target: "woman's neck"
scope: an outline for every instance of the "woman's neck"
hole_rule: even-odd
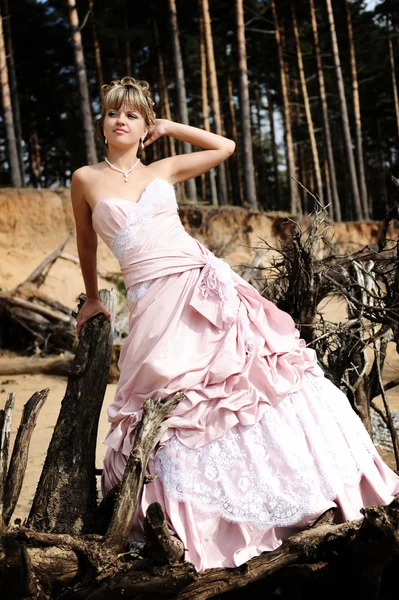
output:
[[[108,161],[121,170],[126,171],[130,169],[137,161],[137,148],[135,147],[127,149],[128,150],[115,148],[110,147],[108,151],[107,156]]]

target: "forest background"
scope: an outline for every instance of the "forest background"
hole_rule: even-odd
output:
[[[399,10],[395,0],[245,0],[160,0],[148,3],[131,0],[1,0],[0,66],[3,110],[0,125],[0,186],[69,187],[72,172],[84,164],[101,160],[105,152],[100,141],[95,139],[93,121],[99,116],[101,84],[128,75],[151,82],[158,116],[174,119],[225,134],[238,141],[236,153],[226,165],[181,190],[182,199],[222,205],[230,204],[265,210],[310,211],[309,197],[296,180],[317,194],[335,220],[381,219],[386,211],[387,184],[391,174],[398,175],[399,106],[397,84],[399,57]],[[179,142],[164,139],[146,150],[145,160],[149,161],[178,152],[193,150]]]

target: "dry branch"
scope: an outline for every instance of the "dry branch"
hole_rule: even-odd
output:
[[[14,305],[21,308],[34,313],[37,313],[51,321],[57,322],[58,321],[68,324],[71,323],[71,317],[61,314],[57,314],[53,311],[45,307],[23,299],[0,292],[0,300],[5,304]]]
[[[164,431],[163,421],[185,396],[181,392],[166,400],[147,399],[143,407],[143,415],[136,432],[133,447],[126,465],[112,519],[106,537],[106,546],[116,552],[121,552],[125,551],[129,534],[131,528],[144,481],[146,467],[149,459]]]
[[[1,419],[2,423],[2,427],[0,431],[0,527],[4,520],[4,497],[7,473],[9,448],[11,429],[13,413],[15,401],[15,393],[11,391],[8,395],[4,411],[4,417]]]
[[[19,357],[9,358],[3,357],[0,364],[0,376],[7,375],[30,374],[45,374],[62,375],[66,376],[68,373],[69,367],[73,358],[73,354],[68,354],[67,356],[61,357],[60,356],[54,357],[39,358],[29,357]]]
[[[376,585],[383,581],[384,565],[390,564],[399,554],[399,497],[388,506],[368,507],[363,511],[365,519],[337,525],[323,523],[301,532],[287,539],[277,550],[255,557],[240,567],[233,569],[221,568],[208,570],[201,574],[197,574],[190,563],[182,563],[169,566],[156,566],[148,559],[138,559],[128,553],[121,555],[111,553],[102,544],[100,538],[94,536],[78,537],[37,533],[19,527],[6,534],[5,548],[11,547],[14,559],[19,548],[20,566],[23,547],[33,571],[27,580],[37,579],[54,600],[60,596],[51,591],[58,588],[62,600],[113,600],[122,594],[126,598],[172,598],[180,600],[207,600],[220,594],[240,589],[261,580],[266,587],[271,581],[281,586],[287,578],[287,568],[296,565],[288,577],[289,582],[294,579],[300,582],[308,579],[316,572],[319,578],[324,579],[326,588],[333,588],[350,573],[352,590],[360,589],[366,580],[368,585]],[[15,585],[15,577],[11,580],[4,561],[0,564],[3,571],[3,591],[7,592],[7,586]],[[362,598],[377,598],[375,586],[362,596]],[[244,591],[243,597],[249,594]],[[10,599],[16,596],[5,596]]]
[[[22,486],[27,464],[29,448],[31,437],[36,424],[38,414],[47,398],[49,391],[49,387],[39,392],[36,392],[25,405],[23,411],[21,421],[14,444],[12,455],[5,484],[4,497],[4,507],[3,514],[6,525],[8,523],[13,513],[19,497]]]
[[[35,283],[39,287],[43,284],[47,275],[51,267],[54,263],[61,255],[65,246],[69,240],[70,236],[68,236],[61,244],[40,263],[21,285],[23,285],[27,282]],[[46,274],[43,274],[47,266],[48,268]],[[21,286],[18,286],[17,288],[17,289]]]
[[[157,502],[153,502],[148,508],[144,522],[144,531],[146,539],[146,549],[147,553],[155,563],[164,564],[174,564],[183,561],[185,549],[183,543],[178,539],[170,534],[161,505]]]

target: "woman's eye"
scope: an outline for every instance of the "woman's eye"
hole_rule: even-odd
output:
[[[137,119],[138,118],[136,114],[129,114],[129,118]]]
[[[114,111],[110,111],[108,114],[109,118],[110,117],[116,116],[117,113]]]

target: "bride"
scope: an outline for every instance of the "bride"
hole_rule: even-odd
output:
[[[399,478],[384,464],[344,394],[324,377],[313,350],[306,348],[290,316],[276,307],[185,231],[179,218],[174,185],[212,169],[233,154],[235,143],[227,138],[164,119],[156,119],[148,84],[127,77],[104,86],[102,115],[97,128],[108,154],[103,162],[78,169],[72,177],[72,201],[76,223],[77,243],[87,299],[78,316],[78,335],[85,322],[100,311],[110,316],[99,300],[96,270],[97,234],[103,239],[118,259],[125,282],[129,309],[129,331],[119,359],[120,377],[114,401],[107,411],[111,425],[105,443],[109,446],[104,462],[102,486],[105,494],[121,481],[146,398],[166,398],[181,390],[186,395],[167,420],[167,428],[149,464],[148,471],[158,477],[145,487],[132,528],[131,539],[142,540],[144,515],[149,504],[157,500],[162,505],[170,530],[183,541],[187,559],[200,571],[212,567],[235,567],[266,550],[276,549],[286,537],[310,524],[328,509],[335,508],[336,522],[360,518],[360,509],[367,504],[388,503],[399,490]],[[145,167],[137,157],[138,151],[166,135],[196,146],[202,151],[162,159]]]

